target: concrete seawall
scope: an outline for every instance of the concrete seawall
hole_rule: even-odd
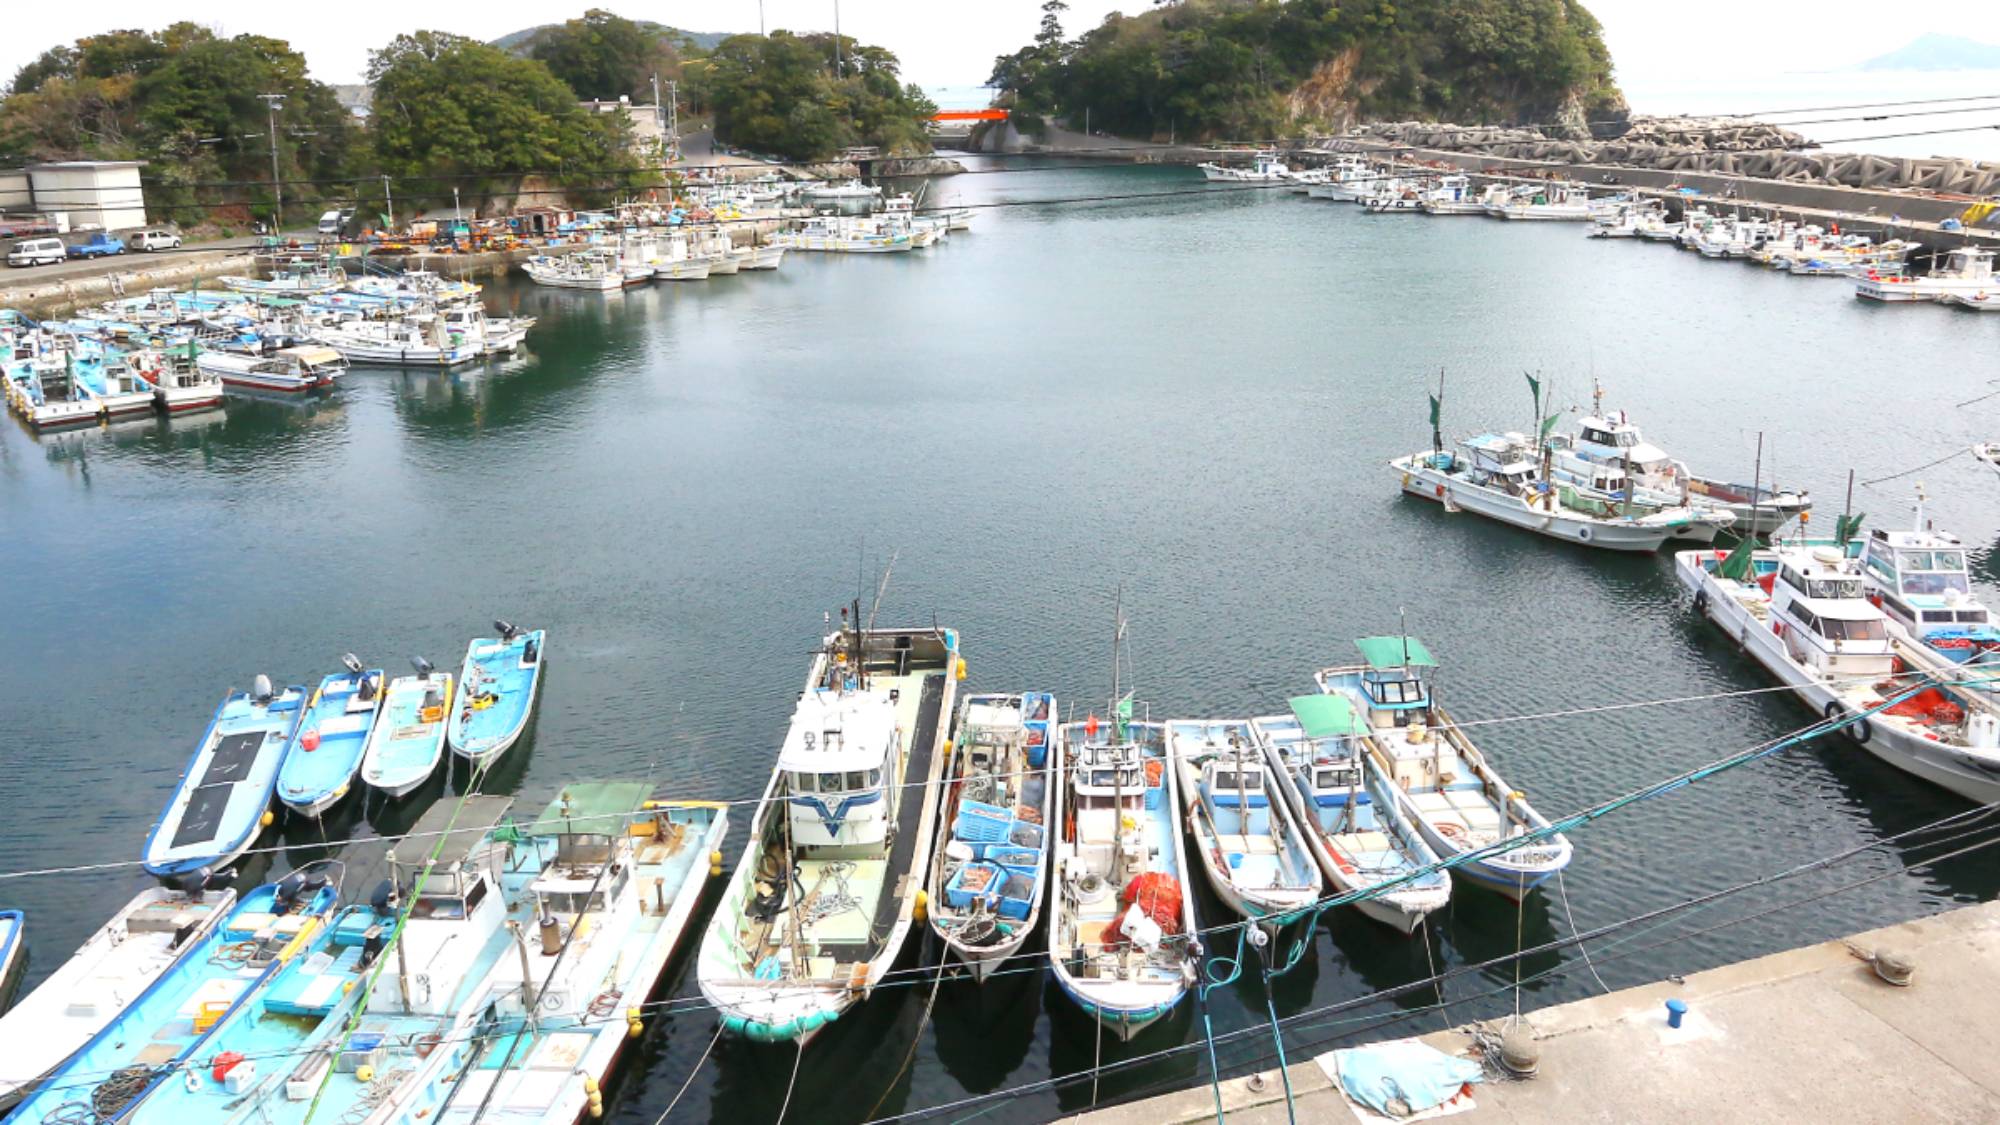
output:
[[[105,263],[101,271],[61,273],[38,276],[31,274],[18,283],[0,285],[0,308],[13,308],[37,317],[57,315],[114,298],[121,293],[137,296],[157,287],[184,288],[202,280],[229,274],[254,274],[256,261],[248,252],[225,251],[205,252],[194,250],[159,259],[134,260],[122,259]]]
[[[1488,1066],[1488,1081],[1470,1087],[1474,1108],[1452,1116],[1471,1123],[1594,1123],[1628,1121],[1810,1121],[1821,1125],[1902,1121],[2000,1121],[2000,1010],[1989,1001],[2000,986],[2000,903],[1989,903],[1669,980],[1544,1009],[1525,1016],[1539,1055],[1539,1073],[1530,1080],[1503,1080]],[[1173,1125],[1216,1120],[1215,1094],[1206,1086],[1070,1118],[1089,1125]],[[1332,1053],[1288,1068],[1299,1121],[1342,1122],[1361,1120],[1336,1086]],[[1288,1120],[1282,1081],[1275,1070],[1223,1081],[1223,1104],[1231,1123],[1274,1123]],[[1915,968],[1908,987],[1892,986],[1876,975],[1868,958],[1890,951]],[[1445,1053],[1477,1057],[1469,1027],[1422,1036],[1421,1041]],[[1681,1028],[1669,1028],[1664,1004],[1670,998],[1688,1005]]]

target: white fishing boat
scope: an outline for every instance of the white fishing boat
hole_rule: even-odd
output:
[[[893,964],[911,927],[936,828],[938,786],[958,679],[962,672],[957,635],[950,630],[865,628],[859,623],[859,603],[816,653],[740,860],[704,937],[697,965],[700,989],[729,1032],[760,1042],[796,1041],[802,1046],[872,992]]]
[[[1676,243],[1684,229],[1683,223],[1669,220],[1663,209],[1662,211],[1648,214],[1635,227],[1633,233],[1636,238],[1645,241]]]
[[[743,265],[743,269],[764,271],[779,269],[787,248],[780,245],[761,244],[750,248],[753,254]]]
[[[650,262],[651,276],[660,280],[683,281],[706,280],[710,275],[714,256],[697,253],[690,236],[685,232],[675,232],[661,238],[658,243],[657,254]]]
[[[1420,210],[1429,215],[1481,215],[1486,213],[1488,205],[1504,193],[1505,188],[1499,185],[1490,185],[1476,192],[1469,177],[1459,172],[1441,177],[1436,186],[1423,193],[1419,202]]]
[[[500,878],[523,869],[534,873],[517,897],[528,909],[510,919],[494,967],[485,1010],[459,1042],[440,1041],[431,1057],[447,1056],[420,1088],[432,1105],[403,1110],[414,1098],[377,1108],[361,1125],[566,1125],[600,1118],[615,1068],[644,1033],[652,998],[703,897],[728,829],[724,803],[652,799],[650,782],[608,781],[567,784],[538,819],[521,829]]]
[[[1965,544],[1957,537],[1934,528],[1925,513],[1923,489],[1919,484],[1914,526],[1907,530],[1873,529],[1859,544],[1860,571],[1869,600],[1884,612],[1892,635],[1910,643],[1902,649],[1906,661],[1989,692],[2000,688],[2000,633],[1988,608],[1978,598],[1970,582]]]
[[[526,259],[521,267],[535,283],[545,286],[603,292],[620,292],[629,280],[614,256],[602,250],[590,250],[559,256],[537,256]]]
[[[264,296],[294,297],[333,292],[349,285],[350,279],[344,271],[329,264],[293,265],[278,268],[270,279],[260,279],[239,275],[224,275],[216,279],[225,287],[236,292]]]
[[[1247,920],[1278,926],[1293,920],[1320,898],[1322,873],[1307,837],[1282,794],[1282,776],[1269,768],[1248,720],[1177,720],[1166,723],[1167,752],[1177,774],[1177,787],[1194,850],[1214,891],[1225,905]]]
[[[1799,541],[1753,550],[1747,543],[1727,555],[1719,551],[1682,551],[1675,556],[1675,576],[1691,594],[1695,611],[1720,626],[1813,712],[1831,721],[1847,720],[1895,701],[1894,705],[1854,721],[1844,728],[1849,737],[1883,761],[1983,805],[2000,801],[2000,719],[1957,684],[1908,677],[1904,671],[1883,610],[1868,599],[1860,562],[1837,545]],[[1898,698],[1919,687],[1923,690],[1907,700]]]
[[[1985,249],[1967,246],[1949,250],[1943,265],[1926,275],[1903,275],[1871,270],[1856,278],[1855,293],[1856,298],[1892,303],[1937,300],[1953,294],[1980,294],[2000,287],[1993,270],[1993,252]]]
[[[812,185],[805,189],[804,194],[809,200],[829,202],[871,200],[880,196],[882,190],[879,186],[867,184],[857,178],[842,182],[825,182]]]
[[[78,339],[78,351],[71,373],[86,399],[95,403],[102,418],[108,420],[153,413],[156,405],[156,391],[129,362],[126,354],[113,350],[94,340]]]
[[[335,350],[351,362],[403,366],[448,367],[475,361],[482,356],[482,343],[452,330],[445,320],[434,313],[415,313],[389,320],[351,319],[321,324],[312,330],[313,341]]]
[[[1405,493],[1444,504],[1449,511],[1464,511],[1555,538],[1605,550],[1654,552],[1671,539],[1706,536],[1710,541],[1722,522],[1716,515],[1681,506],[1641,511],[1628,504],[1615,506],[1587,500],[1574,487],[1544,480],[1528,440],[1520,434],[1486,434],[1461,441],[1460,452],[1433,449],[1393,459],[1390,463]]]
[[[2000,472],[2000,442],[1977,443],[1970,448],[1975,459]]]
[[[130,361],[139,375],[153,389],[157,408],[169,414],[179,414],[220,407],[225,399],[225,387],[220,375],[200,368],[198,349],[191,345],[187,347],[176,346],[166,352],[150,349],[135,354]]]
[[[1518,899],[1569,865],[1573,847],[1562,834],[1546,834],[1551,824],[1533,808],[1521,790],[1505,781],[1455,720],[1435,702],[1432,682],[1437,662],[1420,640],[1406,636],[1380,636],[1356,641],[1364,663],[1325,668],[1314,676],[1323,694],[1343,696],[1365,724],[1367,747],[1386,782],[1384,788],[1427,843],[1444,860],[1474,855],[1451,869],[1455,877]],[[1504,847],[1508,840],[1521,840],[1518,846]]]
[[[1311,185],[1306,193],[1312,199],[1340,202],[1357,202],[1382,178],[1367,161],[1357,157],[1342,157],[1333,165],[1325,182]]]
[[[949,951],[981,981],[1022,946],[1040,923],[1049,867],[1047,834],[1055,787],[1061,784],[1058,706],[1052,694],[1032,693],[967,695],[962,704],[945,774],[938,845],[930,864],[926,890],[930,925]]]
[[[1996,282],[1994,289],[1970,293],[1957,292],[1947,294],[1940,298],[1943,303],[1977,312],[1993,312],[2000,311],[2000,282]]]
[[[1747,484],[1697,476],[1659,447],[1647,442],[1624,411],[1608,412],[1602,408],[1603,387],[1593,382],[1593,413],[1580,419],[1574,432],[1554,435],[1552,440],[1559,452],[1567,452],[1598,466],[1620,469],[1637,487],[1637,498],[1659,506],[1685,505],[1725,513],[1733,517],[1729,526],[1739,533],[1769,535],[1811,509],[1810,493],[1765,486],[1762,481]]]
[[[528,316],[502,318],[488,316],[483,306],[475,301],[439,306],[436,314],[443,322],[446,331],[475,344],[483,356],[512,354],[522,345],[530,328],[536,323],[536,318]]]
[[[1365,894],[1353,904],[1366,916],[1410,935],[1430,914],[1448,904],[1452,887],[1448,873],[1436,869],[1439,859],[1393,797],[1374,757],[1365,752],[1365,727],[1345,697],[1322,694],[1292,698],[1290,714],[1252,719],[1252,728],[1278,779],[1279,792],[1304,830],[1315,858],[1337,895]]]
[[[319,344],[279,348],[270,355],[253,355],[227,351],[204,349],[199,352],[196,363],[199,370],[214,376],[227,388],[286,393],[298,393],[329,388],[349,369],[346,358],[337,350]]]
[[[21,1095],[109,1024],[185,951],[208,935],[236,902],[233,889],[180,891],[152,887],[141,892],[122,907],[32,992],[12,1006],[0,1023],[0,1056],[8,1060],[0,1081],[0,1111],[13,1105]]]
[[[1429,182],[1420,178],[1398,178],[1381,179],[1374,190],[1363,196],[1360,201],[1369,213],[1416,213],[1420,211],[1426,194],[1430,188]]]
[[[1250,163],[1247,167],[1216,162],[1204,162],[1196,165],[1209,182],[1247,183],[1271,183],[1282,182],[1290,177],[1291,171],[1274,150],[1260,150],[1250,155]]]
[[[1503,199],[1489,205],[1488,213],[1504,219],[1523,221],[1589,221],[1591,217],[1588,189],[1581,183],[1550,181],[1516,189]]]
[[[870,221],[852,216],[822,215],[798,220],[792,228],[772,233],[770,245],[783,249],[813,252],[871,253],[908,252],[916,247],[908,233],[887,231]]]
[[[1289,170],[1282,179],[1289,185],[1288,190],[1298,194],[1308,194],[1313,186],[1328,183],[1332,178],[1332,169],[1329,165],[1311,168]]]

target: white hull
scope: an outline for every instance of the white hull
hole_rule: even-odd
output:
[[[615,272],[593,275],[572,274],[556,269],[541,268],[536,263],[525,263],[523,268],[537,284],[553,287],[602,292],[612,292],[621,290],[626,282],[623,274]]]
[[[786,251],[786,247],[765,245],[755,247],[753,257],[743,268],[753,270],[775,270],[779,268]]]
[[[359,340],[338,333],[326,332],[315,337],[317,341],[337,350],[349,361],[404,366],[424,366],[447,367],[474,361],[481,356],[481,348],[476,344],[465,344],[449,347],[426,346],[402,347]]]
[[[205,891],[197,902],[154,887],[138,894],[88,939],[32,993],[18,1002],[0,1022],[0,1049],[7,1061],[6,1078],[0,1080],[0,1106],[12,1104],[27,1087],[64,1061],[115,1018],[184,951],[207,935],[236,902],[234,890]],[[188,931],[182,941],[173,940],[179,927]]]
[[[1592,217],[1586,206],[1547,206],[1526,205],[1496,208],[1489,212],[1503,219],[1522,221],[1565,221],[1576,222],[1589,221]]]
[[[1443,216],[1464,215],[1486,215],[1487,209],[1483,203],[1471,201],[1426,200],[1421,203],[1420,208],[1426,214]]]
[[[1737,640],[1738,644],[1819,716],[1861,712],[1881,702],[1871,685],[1827,678],[1793,660],[1783,641],[1764,621],[1760,621],[1700,564],[1704,556],[1712,560],[1715,552],[1681,551],[1675,558],[1675,577],[1695,598],[1695,609]],[[1845,733],[1881,761],[1981,804],[2000,802],[2000,755],[1980,754],[1926,737],[1895,716],[1879,713],[1846,728]]]
[[[171,388],[161,388],[156,394],[160,408],[171,414],[197,411],[220,407],[224,400],[223,384],[219,381],[208,385]]]
[[[1677,533],[1675,525],[1593,519],[1559,506],[1553,511],[1529,507],[1520,497],[1452,478],[1423,463],[1426,455],[1413,455],[1389,463],[1400,473],[1403,492],[1437,502],[1447,501],[1459,509],[1557,539],[1606,550],[1654,552]]]

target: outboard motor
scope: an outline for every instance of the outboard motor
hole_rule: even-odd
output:
[[[348,653],[342,656],[341,663],[354,674],[359,675],[363,670],[363,665],[356,655]]]
[[[379,914],[389,914],[399,909],[399,897],[395,883],[389,879],[384,879],[375,888],[370,899],[370,907]]]
[[[538,646],[534,640],[530,639],[524,646],[523,655],[523,664],[534,665],[538,659]]]
[[[428,680],[434,670],[434,665],[422,656],[414,656],[409,659],[412,666],[418,675],[419,679]]]
[[[164,881],[165,885],[172,890],[192,897],[197,896],[207,889],[214,873],[209,868],[204,866],[195,870],[168,877]]]
[[[291,913],[297,904],[298,898],[306,883],[306,876],[296,871],[282,878],[276,886],[275,900],[273,912],[280,915]]]
[[[260,705],[268,704],[275,696],[274,686],[268,675],[260,673],[254,677],[251,692],[254,702]]]
[[[500,633],[502,641],[511,641],[519,632],[518,628],[505,620],[497,619],[493,622],[495,629]]]

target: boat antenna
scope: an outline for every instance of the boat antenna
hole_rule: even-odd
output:
[[[1761,480],[1761,466],[1763,439],[1763,432],[1759,431],[1757,437],[1756,452],[1753,464],[1753,478],[1751,491],[1752,501],[1752,511],[1750,529],[1741,539],[1746,542],[1752,540],[1757,533],[1756,528],[1759,522],[1763,492]]]
[[[1406,616],[1406,607],[1399,606],[1399,632],[1401,641],[1403,666],[1407,669],[1409,661],[1409,649]]]

